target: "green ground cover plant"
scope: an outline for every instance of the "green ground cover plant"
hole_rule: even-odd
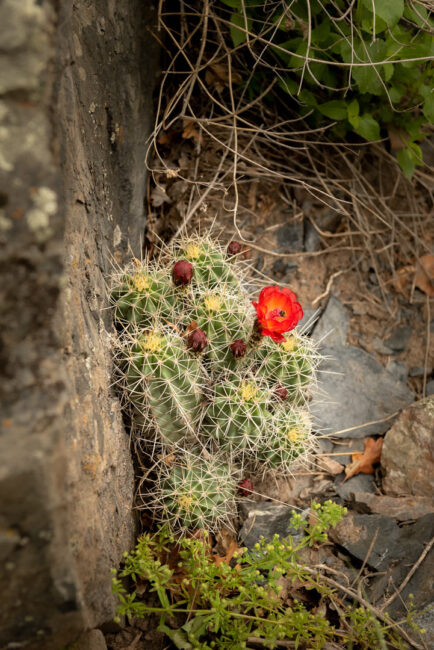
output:
[[[195,649],[206,650],[216,649],[238,650],[258,641],[263,647],[276,648],[281,640],[292,641],[294,648],[322,649],[329,642],[338,643],[340,647],[369,650],[376,648],[403,648],[408,647],[400,634],[404,631],[385,615],[377,615],[369,603],[357,601],[356,590],[353,598],[342,599],[338,585],[321,570],[306,567],[298,557],[302,549],[327,542],[327,531],[339,522],[347,510],[328,500],[323,504],[313,504],[308,521],[293,512],[291,523],[294,529],[305,533],[301,540],[290,537],[283,539],[277,535],[269,541],[262,539],[250,550],[239,548],[230,561],[212,555],[210,534],[176,539],[166,526],[155,533],[142,535],[134,551],[125,555],[123,568],[119,572],[113,571],[113,591],[118,599],[117,617],[143,618],[151,614],[159,615],[159,630],[167,635],[176,647],[185,650]],[[159,601],[154,607],[146,602],[153,592]],[[339,612],[339,620],[333,624],[331,611]],[[133,585],[130,592],[126,585],[126,581]],[[137,594],[145,592],[145,601]]]
[[[280,89],[314,130],[326,126],[328,136],[335,141],[357,141],[357,136],[366,141],[376,141],[390,136],[393,148],[398,149],[397,159],[405,175],[411,178],[417,165],[424,164],[420,143],[426,137],[428,126],[434,122],[434,94],[433,90],[434,24],[432,4],[416,0],[360,0],[350,3],[343,0],[302,0],[269,3],[252,0],[220,0],[231,10],[227,20],[232,41],[239,56],[246,51],[256,59],[257,72],[249,79],[247,91],[252,99],[261,93],[273,74],[277,75]]]

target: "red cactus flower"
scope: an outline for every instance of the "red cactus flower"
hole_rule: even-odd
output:
[[[207,337],[204,331],[200,329],[193,329],[188,336],[187,340],[187,344],[189,348],[195,352],[202,352],[206,347],[208,343]]]
[[[256,310],[258,323],[261,329],[262,336],[270,336],[275,342],[282,343],[285,339],[282,334],[291,330],[296,326],[303,316],[303,311],[301,306],[297,301],[296,294],[286,288],[281,289],[276,286],[268,286],[262,290],[259,296],[258,303],[252,302]]]
[[[236,339],[230,346],[231,351],[234,357],[236,358],[240,358],[245,356],[247,349],[246,343],[241,339]]]
[[[186,260],[179,260],[174,266],[172,271],[172,275],[173,281],[176,286],[185,285],[189,284],[193,278],[194,269],[192,264]]]
[[[231,241],[228,245],[227,250],[228,256],[232,256],[236,255],[240,253],[242,249],[242,247],[240,243],[236,241]]]
[[[245,479],[238,483],[238,488],[241,495],[246,497],[247,496],[252,493],[254,487],[252,482],[247,479]]]
[[[288,393],[287,389],[279,384],[275,389],[274,391],[274,395],[279,399],[283,401],[287,400],[288,394]]]

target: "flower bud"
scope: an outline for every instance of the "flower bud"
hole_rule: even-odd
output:
[[[235,358],[240,358],[245,356],[247,349],[246,343],[241,339],[236,339],[230,346],[232,353]]]
[[[187,340],[187,344],[190,349],[195,352],[202,352],[206,347],[208,343],[207,337],[204,331],[200,329],[196,329],[189,333]]]
[[[250,480],[246,479],[245,479],[238,483],[238,489],[242,496],[247,496],[252,493],[253,489],[253,484]]]
[[[233,256],[238,254],[241,252],[242,248],[241,244],[239,242],[235,241],[231,241],[228,246],[227,249],[227,253],[229,256]]]
[[[173,268],[172,275],[173,281],[176,286],[186,285],[190,283],[193,277],[194,269],[192,264],[186,260],[180,260],[176,262]]]
[[[276,388],[274,392],[275,396],[282,401],[286,400],[288,396],[288,392],[286,388],[285,388],[279,384]]]

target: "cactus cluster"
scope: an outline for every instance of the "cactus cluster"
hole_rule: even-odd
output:
[[[225,520],[227,524],[234,512],[239,480],[252,472],[289,472],[295,460],[304,456],[312,444],[311,423],[306,407],[307,390],[314,378],[318,355],[312,342],[306,336],[291,330],[303,314],[294,294],[287,289],[268,287],[261,292],[258,304],[249,300],[248,265],[239,259],[243,248],[235,241],[225,248],[208,237],[193,236],[176,242],[172,247],[160,251],[158,262],[136,261],[111,276],[110,294],[118,335],[116,349],[116,368],[124,406],[130,420],[132,434],[154,461],[146,503],[157,519],[182,532],[195,528],[215,529]]]

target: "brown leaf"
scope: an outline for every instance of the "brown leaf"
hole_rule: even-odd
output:
[[[157,142],[161,145],[166,145],[168,146],[172,144],[172,142],[176,136],[177,135],[177,131],[173,130],[168,130],[170,131],[163,131],[159,137],[158,136]]]
[[[214,87],[218,92],[222,92],[227,85],[229,87],[230,81],[234,84],[240,84],[242,81],[242,76],[237,72],[231,69],[231,77],[229,74],[229,69],[227,65],[220,63],[215,63],[210,65],[205,74],[205,80],[208,85]]]
[[[182,138],[187,139],[193,139],[196,143],[200,144],[201,140],[201,135],[196,127],[196,123],[194,120],[186,119],[183,122],[184,129],[182,133]]]
[[[213,558],[217,566],[223,563],[229,564],[232,559],[235,552],[240,551],[238,545],[231,532],[227,528],[223,528],[216,534],[217,550],[217,554],[213,555]]]
[[[374,470],[373,465],[380,462],[383,442],[383,437],[376,440],[372,438],[367,438],[364,443],[365,447],[363,453],[358,453],[352,454],[352,462],[344,468],[346,476],[344,482],[348,479],[360,473],[367,474],[373,474],[375,470]]]
[[[434,296],[434,254],[427,254],[418,259],[416,266],[416,270],[414,278],[415,286],[424,292],[427,296],[432,297]]]
[[[408,297],[408,293],[411,285],[411,278],[414,273],[415,269],[414,265],[407,265],[398,269],[392,281],[394,286],[397,291],[406,297]]]
[[[198,324],[197,321],[191,321],[187,326],[184,334],[186,336],[191,332],[197,329],[198,328]]]

